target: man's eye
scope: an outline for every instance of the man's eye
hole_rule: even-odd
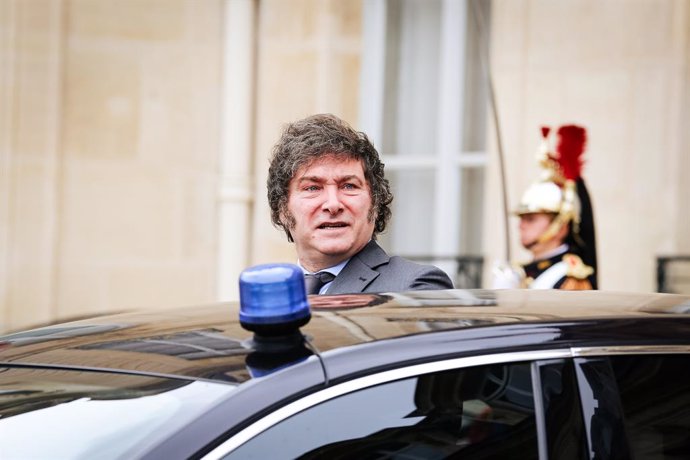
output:
[[[350,183],[345,183],[343,186],[344,189],[348,190],[352,190],[357,188],[354,184]]]
[[[314,185],[311,185],[304,188],[305,191],[317,191],[319,189],[318,186]]]

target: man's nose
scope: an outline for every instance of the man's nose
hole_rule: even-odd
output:
[[[324,191],[325,195],[323,204],[322,209],[331,213],[334,214],[338,212],[343,209],[343,205],[341,201],[338,187],[334,186],[327,186]]]

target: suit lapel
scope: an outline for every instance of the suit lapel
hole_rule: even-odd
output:
[[[376,279],[379,275],[375,268],[388,262],[389,257],[381,247],[376,243],[372,239],[359,253],[352,257],[347,264],[335,279],[329,288],[327,294],[344,293],[353,293],[364,292],[367,286]]]
[[[328,289],[327,294],[340,293],[358,293],[363,292],[366,287],[380,274],[367,266],[362,261],[355,257],[353,257],[334,280],[332,285]]]

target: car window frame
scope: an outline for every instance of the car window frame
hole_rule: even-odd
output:
[[[530,362],[535,373],[535,365],[558,359],[567,359],[574,362],[575,358],[604,357],[620,354],[690,354],[690,345],[623,345],[621,346],[595,346],[561,347],[538,350],[505,352],[445,359],[426,363],[403,366],[356,378],[316,391],[281,407],[248,425],[228,438],[199,458],[206,460],[221,459],[257,435],[288,418],[306,409],[346,394],[397,380],[431,373],[477,366],[523,362]],[[535,385],[535,415],[536,419],[539,459],[544,460],[548,458],[547,440],[540,429],[543,425],[544,411],[540,395]],[[541,379],[533,374],[533,382],[538,386]],[[580,395],[584,389],[579,388]]]
[[[512,363],[517,362],[533,362],[545,360],[572,358],[570,349],[557,348],[546,350],[507,352],[447,359],[420,364],[405,366],[368,375],[343,382],[313,393],[282,407],[251,424],[235,434],[202,457],[204,459],[221,459],[257,435],[288,418],[302,411],[340,396],[382,384],[406,378],[450,370],[487,365]]]

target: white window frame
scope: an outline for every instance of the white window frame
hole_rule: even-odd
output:
[[[442,0],[438,92],[438,120],[436,138],[437,151],[435,156],[426,154],[398,156],[386,151],[380,152],[388,172],[419,170],[432,170],[435,178],[434,197],[436,210],[430,236],[434,263],[453,276],[457,268],[456,263],[446,258],[459,255],[462,223],[460,210],[463,202],[463,172],[470,168],[486,168],[486,151],[463,151],[464,140],[463,136],[466,69],[466,44],[468,13],[468,1]],[[383,142],[386,72],[388,0],[364,0],[363,43],[359,118],[361,129],[369,135],[375,145],[381,146]]]

